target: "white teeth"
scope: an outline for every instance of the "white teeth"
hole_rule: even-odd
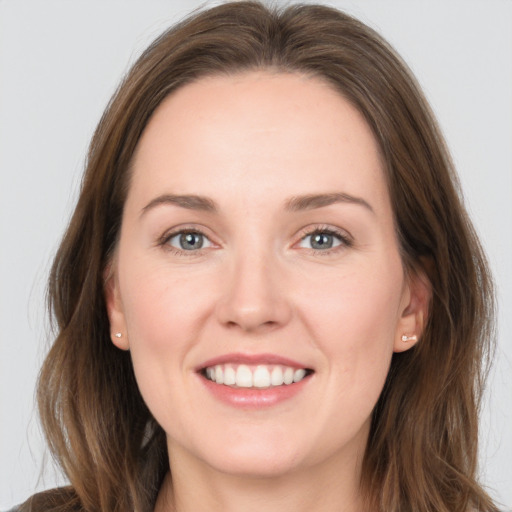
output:
[[[299,382],[306,376],[307,372],[305,368],[296,369],[281,365],[257,365],[255,368],[248,365],[225,364],[227,365],[216,365],[205,369],[205,374],[206,378],[218,384],[247,388],[265,388],[273,386],[277,386],[288,385]]]
[[[288,385],[292,383],[293,382],[294,372],[293,368],[287,367],[284,372],[284,374],[283,378],[284,384]]]
[[[234,369],[230,366],[226,366],[224,372],[224,384],[228,385],[232,385],[236,384],[236,374]]]
[[[253,386],[253,378],[252,373],[249,367],[245,365],[241,365],[237,367],[236,376],[236,385],[239,387],[246,387],[248,388]]]
[[[223,384],[224,382],[224,373],[223,369],[221,365],[217,365],[216,367],[215,365],[215,380],[217,384]]]
[[[306,373],[305,369],[297,369],[294,373],[293,380],[294,382],[298,382],[303,379]]]
[[[270,386],[271,381],[270,379],[270,375],[269,371],[266,366],[259,365],[256,369],[253,375],[253,385],[256,387],[261,388]]]
[[[281,367],[279,366],[275,366],[272,371],[271,376],[271,383],[274,387],[275,386],[283,385],[284,382],[283,377],[283,372]]]

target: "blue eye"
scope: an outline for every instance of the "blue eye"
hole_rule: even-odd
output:
[[[305,248],[322,251],[331,249],[339,246],[343,244],[348,246],[348,241],[341,235],[329,230],[317,230],[303,237],[298,246]]]
[[[201,233],[194,231],[183,231],[173,235],[168,239],[167,244],[177,249],[184,251],[194,251],[209,247],[211,246],[211,243],[206,236]]]

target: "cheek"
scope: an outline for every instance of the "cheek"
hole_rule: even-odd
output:
[[[131,354],[139,385],[144,388],[143,381],[168,382],[179,377],[184,370],[183,361],[190,347],[197,341],[203,321],[208,315],[208,287],[203,279],[191,279],[179,272],[170,272],[168,267],[144,264],[140,261],[127,264],[124,273],[119,272],[122,286],[123,307]]]
[[[141,393],[149,409],[161,425],[179,427],[181,420],[171,413],[177,408],[185,413],[191,407],[183,397],[187,395],[184,386],[187,374],[191,369],[187,356],[200,337],[200,332],[208,315],[209,301],[204,279],[190,279],[175,272],[171,273],[162,267],[158,268],[150,265],[140,266],[134,271],[126,272],[123,280],[123,305],[132,361],[137,382]]]
[[[385,345],[392,344],[398,323],[402,296],[403,277],[401,266],[395,265],[395,271],[392,266],[387,266],[385,274],[365,267],[360,271],[336,276],[327,281],[328,285],[321,290],[315,291],[306,290],[300,295],[303,299],[300,307],[307,318],[312,329],[321,331],[321,338],[327,340],[332,339],[332,349],[347,347],[354,348],[379,345],[386,341]]]
[[[381,267],[387,269],[386,273],[370,268],[364,268],[360,271],[344,275],[330,281],[328,290],[320,295],[313,293],[304,296],[304,301],[301,306],[306,322],[319,351],[325,356],[325,363],[332,382],[336,382],[331,398],[333,405],[343,400],[355,411],[360,410],[361,416],[368,415],[373,408],[385,382],[393,352],[395,338],[400,316],[400,306],[402,298],[403,274],[400,262],[396,264]]]
[[[201,318],[207,315],[208,287],[207,282],[200,276],[192,279],[182,272],[171,272],[167,267],[148,265],[139,266],[136,273],[127,269],[123,283],[124,287],[122,291],[124,310],[131,344],[137,345],[142,344],[153,350],[165,351],[171,348],[176,349],[181,343],[194,340],[194,332],[201,323]]]

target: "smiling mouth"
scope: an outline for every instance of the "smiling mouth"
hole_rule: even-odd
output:
[[[237,388],[245,388],[262,389],[283,386],[288,386],[301,381],[311,375],[313,370],[305,368],[294,368],[289,366],[276,364],[266,365],[228,364],[219,364],[203,368],[199,373],[206,379],[217,384]]]

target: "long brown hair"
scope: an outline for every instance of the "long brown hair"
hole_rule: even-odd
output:
[[[49,282],[49,303],[57,335],[42,369],[38,389],[39,410],[50,448],[72,485],[68,489],[48,492],[24,505],[36,509],[150,512],[169,466],[164,433],[149,412],[137,388],[129,354],[116,349],[111,341],[104,297],[104,275],[118,238],[123,208],[130,179],[130,160],[149,118],[165,97],[184,85],[207,75],[230,74],[261,68],[315,75],[333,86],[360,111],[372,129],[382,154],[403,261],[408,271],[425,273],[433,289],[428,324],[420,342],[411,350],[394,355],[387,382],[373,414],[371,430],[363,465],[361,488],[368,499],[369,509],[390,512],[440,512],[495,511],[495,506],[476,481],[478,408],[493,331],[493,287],[483,252],[463,207],[453,166],[434,117],[408,68],[380,36],[352,17],[328,7],[307,4],[271,9],[257,2],[233,2],[197,13],[161,35],[138,59],[109,103],[91,142],[79,200],[53,265]]]

